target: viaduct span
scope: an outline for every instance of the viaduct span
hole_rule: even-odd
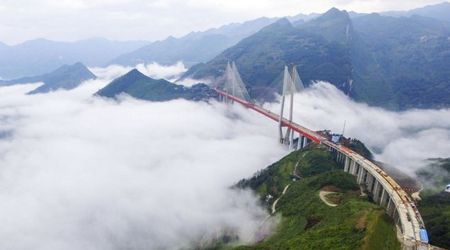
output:
[[[263,108],[249,101],[248,94],[234,63],[229,63],[222,81],[222,87],[218,86],[215,89],[221,100],[230,103],[238,103],[263,115],[279,124],[280,142],[287,145],[294,150],[303,148],[310,143],[315,143],[323,145],[332,153],[338,163],[343,167],[344,171],[356,176],[357,181],[372,197],[374,202],[385,208],[386,213],[394,220],[398,228],[401,243],[403,249],[429,249],[428,238],[422,218],[413,201],[397,182],[378,166],[361,155],[342,145],[335,143],[318,133],[296,123],[292,121],[293,97],[295,92],[303,89],[303,85],[294,66],[292,69],[285,67],[282,96],[281,101],[281,112],[278,114]],[[284,118],[283,114],[286,99],[289,99],[289,114],[288,118]]]

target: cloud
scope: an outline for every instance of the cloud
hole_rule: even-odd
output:
[[[390,164],[411,174],[420,167],[425,165],[424,160],[436,157],[450,157],[450,109],[432,110],[411,110],[403,112],[393,112],[361,103],[354,102],[329,83],[320,82],[295,96],[294,120],[314,130],[330,129],[340,134],[343,130],[344,122],[346,122],[345,136],[361,139],[374,153],[377,159]],[[279,112],[279,104],[271,104],[266,106],[274,111]]]
[[[211,84],[213,81],[210,79],[198,79],[188,78],[184,78],[184,79],[177,81],[174,83],[190,87],[196,84],[202,83],[207,84]]]
[[[261,224],[268,214],[258,204],[258,198],[248,191],[229,190],[230,185],[281,158],[287,151],[278,145],[272,125],[263,118],[238,106],[230,108],[218,103],[198,103],[179,100],[162,103],[153,103],[125,97],[119,102],[90,96],[111,79],[102,78],[98,80],[87,82],[75,90],[68,91],[62,90],[47,94],[25,95],[34,85],[22,85],[0,88],[0,130],[4,136],[0,141],[0,218],[2,225],[0,232],[0,249],[175,249],[189,246],[193,242],[200,243],[223,232],[234,231],[243,242],[250,242],[256,239]],[[105,77],[115,74],[104,71]]]
[[[161,65],[157,63],[143,64],[138,64],[136,67],[139,71],[151,77],[156,78],[162,78],[173,81],[177,79],[179,75],[180,75],[188,70],[187,69],[184,64],[180,61],[173,65]]]
[[[174,81],[183,73],[187,71],[187,69],[184,64],[180,61],[175,64],[171,65],[161,65],[155,62],[148,64],[138,64],[133,67],[129,67],[118,65],[111,65],[105,68],[99,67],[94,67],[89,69],[96,75],[101,78],[114,79],[120,76],[125,74],[131,70],[135,68],[139,70],[142,73],[150,77],[157,79],[165,79],[170,81]]]

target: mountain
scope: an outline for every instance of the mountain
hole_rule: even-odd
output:
[[[116,57],[122,54],[127,53],[145,45],[147,42],[137,41],[127,42],[111,41],[100,38],[84,40],[74,42],[59,42],[40,39],[29,41],[13,46],[4,46],[0,45],[0,77],[4,79],[12,79],[25,76],[34,75],[41,75],[65,64],[73,64],[77,62],[81,62],[88,66],[103,66]]]
[[[351,94],[363,100],[367,100],[371,103],[380,96],[389,96],[388,100],[396,107],[401,109],[414,108],[437,108],[450,106],[450,70],[445,66],[450,64],[450,25],[432,18],[417,16],[395,18],[383,16],[376,14],[371,14],[354,19],[354,28],[360,38],[360,42],[354,46],[355,50],[353,57],[353,62],[355,73],[353,88]],[[377,88],[381,93],[369,93],[373,88],[381,85],[385,87]]]
[[[332,9],[319,18],[306,22],[295,28],[287,19],[281,19],[228,49],[207,63],[195,65],[184,74],[183,78],[191,77],[197,79],[216,77],[222,74],[228,60],[235,60],[243,79],[247,84],[250,95],[256,98],[270,99],[272,95],[266,96],[266,93],[274,92],[278,88],[276,79],[280,79],[284,65],[292,63],[298,65],[298,70],[304,82],[308,83],[314,80],[330,81],[345,91],[351,78],[352,70],[348,44],[351,34],[345,34],[351,22],[347,13]],[[337,33],[342,33],[342,35],[332,37]],[[327,32],[331,34],[323,34]]]
[[[67,90],[75,88],[83,82],[87,80],[95,79],[97,77],[87,69],[82,63],[77,63],[72,65],[64,65],[50,73],[38,76],[20,78],[15,80],[4,81],[0,81],[0,85],[11,85],[15,84],[28,83],[42,82],[45,83],[28,94],[46,93],[59,89],[67,89]]]
[[[143,74],[134,68],[133,70],[113,81],[105,87],[97,92],[96,95],[105,97],[114,98],[118,95],[124,93],[136,98],[152,101],[165,101],[182,98],[184,99],[197,101],[202,100],[206,100],[210,98],[215,98],[218,94],[205,84],[197,84],[191,87],[187,87],[180,85],[174,84],[163,79],[153,79]]]
[[[209,79],[214,78],[222,74],[228,60],[235,61],[252,97],[266,100],[272,97],[264,93],[272,93],[279,88],[282,70],[285,64],[295,64],[304,82],[308,85],[317,80],[328,81],[356,100],[391,109],[424,108],[436,108],[450,106],[450,71],[447,66],[450,62],[450,29],[447,23],[439,20],[420,16],[402,17],[383,16],[378,14],[362,15],[351,18],[347,12],[333,8],[318,18],[294,26],[286,19],[282,19],[239,42],[208,62],[191,67],[181,78]]]
[[[408,17],[415,15],[419,15],[424,17],[428,17],[441,20],[443,21],[450,22],[450,3],[448,2],[444,2],[435,5],[431,5],[407,11],[394,11],[384,12],[380,14],[385,15],[399,17],[401,16]]]
[[[256,32],[265,26],[275,21],[273,18],[260,18],[255,20],[249,21],[242,23],[235,23],[202,32],[193,32],[183,37],[179,38],[170,37],[162,41],[155,42],[129,53],[122,55],[111,61],[111,64],[129,65],[133,66],[139,63],[146,63],[157,62],[161,64],[173,64],[178,61],[182,61],[189,66],[201,62],[206,62],[227,48],[235,44],[242,39]]]

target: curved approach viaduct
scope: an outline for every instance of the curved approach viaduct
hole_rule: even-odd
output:
[[[280,135],[280,142],[290,146],[293,149],[301,149],[311,142],[323,145],[332,153],[338,163],[343,167],[344,171],[356,176],[358,183],[365,188],[372,197],[374,202],[385,208],[386,212],[395,222],[398,228],[399,236],[403,249],[429,249],[428,239],[423,221],[413,201],[407,193],[401,188],[399,184],[384,171],[374,163],[368,160],[359,154],[344,146],[334,143],[320,134],[300,125],[296,123],[292,122],[292,106],[293,92],[287,93],[291,95],[291,112],[289,120],[283,117],[284,100],[287,94],[283,92],[281,116],[275,113],[265,109],[246,100],[246,98],[234,91],[228,91],[241,88],[242,92],[242,86],[232,86],[223,90],[216,88],[215,90],[219,95],[220,99],[232,103],[236,102],[265,116],[279,123]],[[284,85],[286,85],[286,75],[289,79],[289,71],[286,72]],[[236,84],[236,82],[228,81],[232,84]]]

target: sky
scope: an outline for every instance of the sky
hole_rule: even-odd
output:
[[[63,90],[45,94],[25,95],[40,83],[0,87],[0,222],[0,249],[88,249],[180,249],[205,243],[224,232],[232,232],[244,243],[250,243],[271,232],[278,221],[276,217],[266,221],[268,214],[258,203],[258,198],[251,191],[230,189],[230,186],[264,168],[286,155],[289,150],[279,144],[277,123],[239,105],[226,105],[212,100],[208,103],[177,100],[166,102],[149,102],[122,96],[117,100],[104,99],[92,94],[129,68],[119,66],[90,69],[100,78],[84,82],[80,87],[69,91]],[[375,158],[410,173],[426,165],[426,158],[450,157],[450,109],[394,112],[354,102],[328,82],[319,82],[295,96],[293,120],[314,130],[329,129],[340,132],[346,120],[346,135],[360,139],[375,153]],[[186,70],[181,63],[167,67],[155,64],[138,66],[143,73],[157,77],[169,78]],[[278,112],[280,104],[272,103],[265,106]]]
[[[96,37],[103,37],[114,40],[142,40],[151,41],[163,39],[170,35],[181,36],[192,31],[200,31],[234,22],[240,22],[264,16],[275,17],[294,15],[301,13],[324,12],[332,7],[361,12],[373,12],[389,10],[405,10],[441,2],[444,0],[404,0],[400,1],[372,0],[318,0],[314,1],[304,0],[205,0],[0,0],[0,41],[12,45],[31,39],[42,38],[61,41],[71,41]]]

